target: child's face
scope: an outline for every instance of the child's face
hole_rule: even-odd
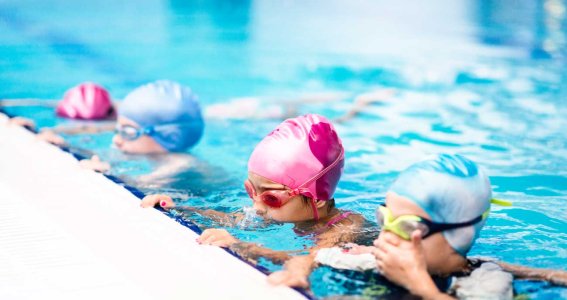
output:
[[[160,145],[151,137],[147,135],[141,134],[137,139],[133,140],[127,140],[117,133],[113,138],[113,142],[117,148],[126,153],[137,154],[164,153],[168,152]],[[141,127],[135,122],[127,118],[123,117],[119,117],[117,121],[118,126],[132,126],[141,129]]]
[[[449,263],[447,262],[455,260],[455,255],[459,256],[457,259],[462,257],[456,253],[452,247],[449,244],[440,231],[422,240],[428,271],[433,274],[447,274],[455,271],[455,264]],[[403,215],[414,215],[430,219],[431,218],[424,210],[414,203],[406,198],[390,192],[386,196],[386,205],[390,210],[394,218]],[[383,230],[377,239],[383,238],[385,234]],[[411,241],[407,241],[400,238],[401,242],[409,243]]]
[[[287,190],[288,188],[282,184],[276,183],[264,177],[251,173],[249,173],[248,179],[253,186],[257,194],[253,198],[253,206],[259,215],[265,218],[281,222],[299,222],[311,220],[313,219],[313,212],[310,205],[305,203],[300,195],[293,196],[282,206],[277,208],[269,206],[263,201],[261,199],[260,195],[264,192],[270,190]]]

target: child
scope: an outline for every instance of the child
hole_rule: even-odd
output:
[[[183,151],[195,145],[203,134],[204,124],[197,98],[190,89],[174,82],[162,80],[141,86],[128,94],[121,104],[116,129],[117,134],[113,137],[113,142],[122,152],[141,154],[175,152]]]
[[[189,88],[172,81],[161,80],[141,86],[128,94],[120,105],[113,143],[121,152],[129,154],[150,154],[149,158],[157,165],[150,174],[143,175],[138,177],[135,184],[145,186],[149,184],[174,188],[177,184],[173,176],[192,169],[192,175],[202,176],[217,172],[209,166],[199,161],[184,151],[197,144],[204,131],[204,123],[196,96]],[[93,160],[82,162],[83,166],[90,163],[89,167],[96,169],[101,165],[95,156]]]
[[[90,82],[86,82],[78,85],[66,91],[62,100],[56,102],[48,100],[34,100],[30,101],[22,100],[16,100],[12,101],[6,100],[0,101],[1,106],[55,106],[55,112],[58,116],[69,119],[83,120],[111,121],[116,119],[115,109],[112,104],[111,98],[108,92],[101,86]],[[56,133],[69,133],[93,126],[92,122],[79,125],[75,124],[71,124],[62,125],[44,130],[38,133],[38,138],[58,145],[64,145],[64,140]],[[12,124],[23,126],[28,128],[34,131],[36,126],[33,120],[20,117],[15,117],[10,120]],[[102,124],[97,124],[97,127],[112,129],[107,121]]]
[[[56,114],[59,116],[72,119],[95,120],[114,119],[116,116],[109,93],[102,87],[94,83],[86,82],[70,89],[66,92],[63,99],[56,105]]]
[[[60,101],[46,100],[29,100],[25,99],[15,100],[0,100],[0,107],[35,106],[40,106],[55,107],[55,112],[58,116],[70,119],[89,120],[108,120],[115,119],[116,115],[109,92],[101,86],[91,82],[85,82],[73,87],[66,91],[63,97]]]
[[[149,157],[157,166],[151,174],[140,176],[137,180],[136,185],[143,182],[158,181],[195,166],[198,162],[191,156],[183,152],[197,143],[203,134],[204,124],[196,95],[187,87],[173,81],[159,80],[139,87],[128,94],[119,106],[117,119],[110,128],[98,126],[92,124],[73,128],[56,128],[57,132],[71,133],[93,133],[115,129],[116,133],[113,138],[113,143],[121,152],[129,154],[153,154]],[[90,101],[97,93],[101,96],[106,95],[99,90],[76,89],[67,93],[64,101],[58,107],[58,111],[69,116],[79,117],[93,116],[93,114],[85,115],[87,109],[82,109],[86,103],[95,103]],[[110,164],[102,161],[96,155],[89,159],[79,161],[83,167],[103,172],[110,170]],[[104,101],[99,101],[97,108],[101,111]]]
[[[453,273],[470,273],[478,263],[466,258],[488,216],[491,202],[505,204],[501,201],[492,199],[492,191],[488,177],[471,161],[459,155],[443,155],[417,163],[401,173],[386,195],[386,206],[380,206],[376,212],[378,223],[382,228],[379,236],[374,242],[374,247],[355,247],[348,252],[355,254],[371,252],[375,256],[377,269],[388,279],[404,287],[413,294],[428,299],[452,299],[449,295],[441,293],[432,280],[431,275],[447,276]],[[521,278],[542,279],[558,284],[567,284],[566,272],[527,268],[498,263],[505,270]],[[487,296],[493,298],[509,298],[511,291],[511,276],[506,286],[493,288],[504,292],[509,291],[509,295],[504,294]],[[481,268],[487,278],[486,273],[490,268]],[[457,281],[457,284],[465,285],[465,281]],[[476,296],[486,291],[476,291]],[[456,295],[461,295],[457,289]]]
[[[112,123],[101,126],[92,122],[79,124],[68,124],[73,126],[61,126],[43,131],[40,135],[43,139],[58,145],[68,146],[57,133],[73,134],[84,133],[96,133],[115,130],[115,134],[112,140],[113,144],[120,152],[111,154],[118,158],[113,161],[131,167],[131,161],[138,159],[135,155],[143,154],[142,160],[151,164],[152,171],[132,178],[117,174],[124,181],[139,188],[154,188],[187,189],[187,180],[181,183],[180,177],[190,177],[193,186],[199,186],[199,192],[206,189],[198,183],[214,178],[216,182],[226,183],[227,179],[219,168],[214,168],[188,154],[187,150],[197,144],[204,131],[204,123],[197,97],[189,88],[173,81],[159,80],[139,87],[130,92],[118,106],[118,115]],[[68,91],[57,107],[57,113],[72,118],[93,119],[105,115],[112,109],[109,94],[99,86],[92,84],[83,84]],[[82,167],[101,172],[107,172],[112,168],[109,163],[100,160],[98,156],[91,153],[90,158],[79,161]],[[85,155],[88,151],[74,147],[73,151]],[[124,152],[129,156],[119,155]]]
[[[250,157],[248,164],[248,177],[244,184],[258,215],[269,221],[294,223],[297,230],[316,233],[316,247],[312,250],[322,247],[329,247],[341,243],[353,241],[355,234],[362,225],[364,219],[360,215],[341,211],[335,207],[334,192],[342,173],[344,162],[344,150],[340,139],[331,123],[322,116],[311,114],[284,121],[258,144]],[[289,260],[292,265],[310,266],[313,259],[312,255],[292,258],[286,253],[270,250],[251,243],[244,243],[233,237],[225,229],[206,229],[198,239],[200,244],[229,247],[245,257],[254,259],[261,256],[266,257],[277,263]],[[157,204],[167,209],[175,206],[171,198],[165,195],[152,195],[143,199],[141,207],[152,207]],[[208,210],[200,213],[222,218],[224,214]]]

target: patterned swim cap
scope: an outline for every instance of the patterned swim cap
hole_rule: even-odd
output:
[[[431,159],[425,160],[412,165],[401,173],[389,190],[410,200],[430,215],[432,222],[445,223],[457,223],[469,221],[483,214],[490,206],[492,191],[488,177],[480,170],[474,162],[460,155],[441,154]],[[485,222],[483,219],[478,223],[466,227],[443,231],[442,233],[450,245],[461,255],[465,256],[472,246]]]
[[[196,95],[192,93],[191,89],[175,82],[165,80],[157,81],[138,87],[127,95],[119,107],[119,115],[123,116],[134,121],[143,127],[152,127],[154,128],[149,135],[158,143],[163,147],[169,151],[183,151],[193,146],[198,142],[204,131],[204,124],[199,104]]]

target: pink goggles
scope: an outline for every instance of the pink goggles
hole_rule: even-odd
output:
[[[278,209],[285,205],[290,199],[298,194],[289,189],[283,190],[268,190],[258,195],[253,185],[250,180],[246,180],[244,184],[247,192],[250,198],[255,201],[256,198],[258,198],[266,205],[272,208]],[[314,216],[315,221],[319,219],[318,213],[315,201],[313,198],[310,198]]]
[[[299,195],[303,195],[311,192],[304,187],[315,181],[325,175],[330,170],[338,164],[344,156],[344,149],[341,148],[341,152],[337,157],[334,162],[319,172],[295,189],[286,188],[285,190],[268,190],[258,195],[254,186],[248,178],[244,184],[246,190],[250,198],[254,200],[257,196],[263,203],[272,208],[279,208],[283,206],[294,196]],[[310,197],[315,221],[319,220],[318,210],[316,204],[316,200]]]

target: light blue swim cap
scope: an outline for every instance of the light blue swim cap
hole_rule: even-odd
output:
[[[480,170],[474,162],[460,155],[452,155],[442,154],[433,158],[416,163],[402,172],[391,187],[390,191],[409,199],[430,215],[431,221],[439,223],[459,223],[472,220],[482,215],[490,206],[492,191],[488,177]],[[463,256],[469,251],[485,223],[485,219],[475,224],[470,226],[445,231],[441,232],[453,249]]]
[[[199,140],[203,133],[204,128],[204,124],[199,104],[196,95],[192,93],[191,89],[173,81],[163,80],[159,80],[139,87],[128,94],[119,106],[118,113],[123,116],[134,121],[143,127],[152,127],[153,129],[149,134],[156,142],[169,151],[182,151],[196,144]]]

